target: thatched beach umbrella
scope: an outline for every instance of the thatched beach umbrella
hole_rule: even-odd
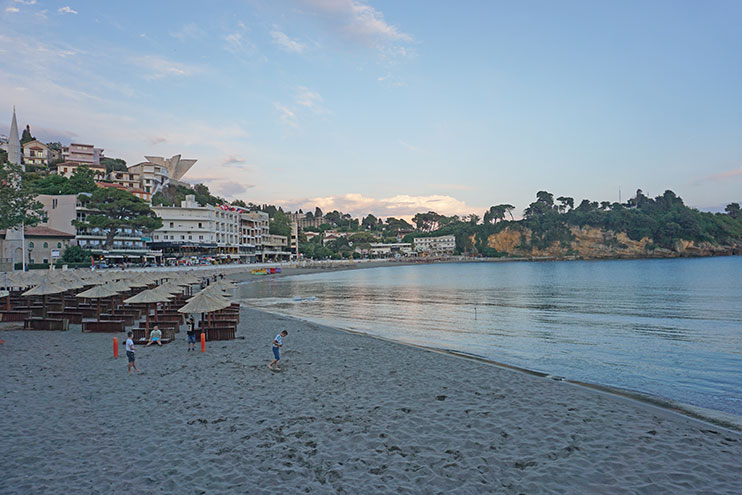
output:
[[[141,292],[123,301],[126,304],[146,304],[145,329],[147,338],[149,334],[149,306],[151,303],[155,303],[155,318],[157,315],[157,303],[169,301],[173,296],[167,292],[156,289],[149,289]]]
[[[201,320],[203,321],[203,315],[229,307],[232,304],[227,300],[220,296],[211,292],[204,290],[192,298],[182,307],[177,311],[181,313],[201,313]]]
[[[94,298],[97,299],[97,315],[96,317],[97,321],[100,321],[100,302],[101,298],[106,298],[114,296],[119,292],[112,288],[112,284],[102,284],[104,285],[99,285],[87,290],[77,294],[76,297],[81,298],[85,298],[90,299]]]
[[[56,285],[50,281],[44,280],[38,285],[27,291],[22,294],[24,296],[43,296],[43,317],[46,318],[47,314],[47,305],[46,303],[47,295],[54,294],[64,293],[68,288]]]

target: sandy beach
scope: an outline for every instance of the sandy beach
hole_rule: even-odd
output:
[[[183,332],[177,341],[161,348],[137,348],[140,375],[126,375],[126,357],[112,358],[112,334],[81,334],[78,325],[67,332],[0,331],[0,395],[2,402],[3,460],[0,493],[251,493],[685,493],[741,494],[742,437],[734,432],[635,401],[512,370],[243,308],[238,341],[207,343],[207,353],[187,352]],[[271,340],[278,330],[287,329],[281,373],[268,371]]]

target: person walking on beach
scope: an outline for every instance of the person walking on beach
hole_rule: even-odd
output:
[[[132,368],[137,372],[141,371],[137,369],[135,362],[135,351],[133,339],[133,332],[129,331],[127,335],[126,346],[126,353],[128,361],[127,369],[129,374],[131,374],[131,370]]]
[[[280,371],[280,368],[278,367],[278,363],[280,359],[280,347],[282,347],[282,338],[288,336],[288,331],[284,330],[274,337],[272,349],[274,355],[274,359],[268,366],[268,368],[276,371]]]
[[[193,316],[189,316],[187,323],[187,351],[195,351],[196,340],[195,329],[195,321]]]

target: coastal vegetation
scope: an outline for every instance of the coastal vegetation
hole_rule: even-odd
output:
[[[662,256],[730,252],[738,253],[742,242],[742,211],[738,203],[728,204],[724,213],[703,212],[685,205],[682,199],[670,190],[652,199],[639,190],[626,203],[584,200],[578,203],[571,197],[555,195],[547,191],[538,191],[535,200],[524,211],[521,219],[514,219],[514,206],[507,204],[495,204],[481,215],[447,216],[431,211],[414,215],[411,224],[402,219],[388,218],[385,222],[371,214],[354,223],[348,214],[337,212],[323,216],[327,223],[317,228],[306,228],[306,232],[322,233],[332,229],[349,234],[325,243],[316,235],[310,241],[304,233],[300,237],[300,249],[305,256],[319,258],[353,258],[356,247],[366,248],[373,242],[413,242],[417,237],[451,235],[456,237],[455,254],[492,257],[523,256]],[[359,235],[367,232],[371,237]]]

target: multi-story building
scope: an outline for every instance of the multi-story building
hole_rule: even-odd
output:
[[[288,260],[292,257],[288,247],[288,240],[287,236],[273,234],[269,234],[263,241],[262,261],[277,261]]]
[[[110,248],[105,247],[106,236],[104,232],[97,228],[85,229],[78,229],[72,224],[73,220],[85,221],[89,215],[97,213],[80,202],[77,195],[39,195],[36,199],[44,205],[45,215],[39,226],[70,235],[75,240],[70,240],[69,245],[76,244],[91,251],[97,260],[112,263],[129,262],[140,263],[160,261],[161,253],[147,249],[146,238],[142,232],[134,229],[124,229],[116,235]]]
[[[108,180],[115,184],[122,186],[127,189],[140,189],[140,177],[137,173],[130,171],[119,171],[113,170],[108,175]]]
[[[93,173],[96,180],[104,180],[106,176],[106,170],[104,166],[94,164],[74,162],[65,161],[57,165],[57,174],[67,178],[70,178],[79,167],[84,166],[90,169]]]
[[[300,213],[289,213],[290,219],[294,222],[296,222],[299,228],[302,229],[309,227],[318,227],[323,224],[328,222],[322,216],[318,217],[310,216],[306,213]]]
[[[434,256],[451,255],[453,254],[456,246],[455,235],[443,235],[445,236],[431,237],[418,237],[414,239],[414,247],[415,251],[421,254]]]
[[[153,233],[151,247],[163,250],[163,254],[166,258],[201,257],[210,257],[224,261],[240,259],[239,249],[241,234],[240,212],[230,211],[211,205],[201,206],[195,199],[195,195],[188,195],[179,207],[156,206],[151,209],[162,219],[163,226]]]
[[[100,148],[96,148],[92,145],[73,143],[71,143],[69,147],[65,147],[62,154],[65,161],[70,162],[74,162],[91,165],[100,165],[100,159],[104,157],[103,152],[104,150]]]
[[[242,250],[245,254],[245,261],[265,261],[264,250],[264,241],[269,236],[270,230],[270,219],[267,213],[259,211],[253,211],[251,212],[244,212],[240,213],[242,236]]]
[[[137,188],[153,195],[168,181],[169,177],[167,169],[164,166],[149,162],[142,162],[128,167],[128,175],[138,180]]]
[[[50,158],[50,150],[47,145],[37,140],[33,140],[22,145],[23,159],[24,164],[29,165],[43,166],[48,165]]]

